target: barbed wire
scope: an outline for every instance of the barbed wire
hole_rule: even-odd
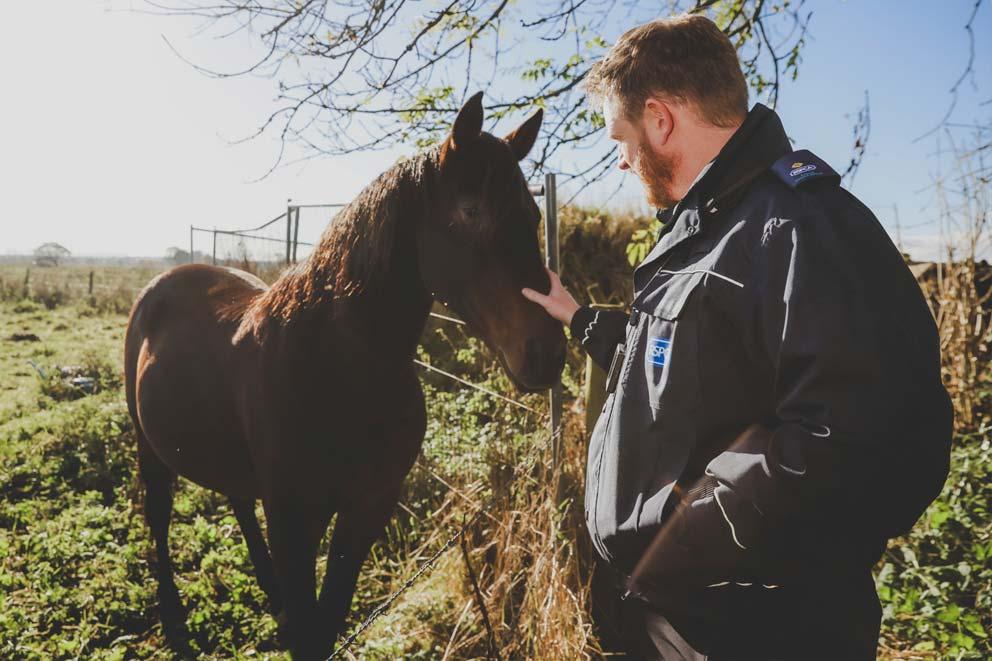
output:
[[[464,385],[493,397],[514,405],[530,412],[537,413],[536,410],[518,401],[452,374],[417,359],[414,359],[414,363],[428,370],[452,379]]]
[[[428,572],[442,555],[454,545],[480,517],[483,513],[487,512],[487,508],[483,506],[478,508],[454,534],[449,537],[441,547],[424,562],[412,576],[408,579],[393,593],[375,608],[356,630],[339,645],[325,661],[330,661],[349,649],[366,630],[380,617],[388,611],[398,598],[417,582],[419,578]],[[543,445],[550,446],[562,433],[563,427],[559,426],[548,435]],[[517,472],[504,484],[504,489],[508,489],[523,472]],[[453,487],[449,487],[449,491],[457,491]]]
[[[393,603],[415,583],[423,575],[433,567],[437,560],[461,538],[471,525],[475,523],[484,508],[479,508],[457,532],[453,535],[426,561],[421,566],[403,585],[372,611],[366,619],[342,644],[337,647],[325,661],[330,661],[349,649],[360,636],[367,629],[382,615],[389,610]]]
[[[416,583],[418,579],[431,569],[440,557],[456,543],[488,508],[480,506],[470,518],[452,535],[448,538],[442,546],[423,563],[413,575],[371,612],[358,628],[341,643],[325,661],[330,661],[349,649],[360,636],[380,617],[389,610],[398,598]],[[420,360],[414,359],[415,363],[428,370],[454,380],[459,383],[498,399],[535,413],[534,409],[513,399],[433,366]],[[462,320],[431,312],[431,316],[454,323],[464,325]],[[553,443],[556,437],[561,435],[562,429],[560,425],[548,435],[547,444]],[[447,486],[450,493],[459,491],[434,475],[437,479]],[[509,488],[520,473],[516,473],[506,484],[504,488]]]

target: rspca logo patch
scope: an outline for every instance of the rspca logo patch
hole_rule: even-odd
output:
[[[662,338],[649,338],[647,353],[647,361],[654,365],[663,367],[666,363],[670,355],[671,349],[671,340]]]
[[[771,168],[775,175],[791,188],[795,189],[805,182],[813,180],[831,180],[839,184],[841,178],[828,164],[807,150],[799,150],[782,157],[773,164]]]

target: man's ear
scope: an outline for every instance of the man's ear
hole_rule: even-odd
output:
[[[532,148],[536,140],[543,117],[543,109],[539,108],[531,117],[526,120],[516,129],[504,137],[509,144],[518,161],[523,160]]]
[[[479,91],[467,100],[460,110],[454,122],[451,134],[449,138],[449,143],[452,149],[457,150],[468,145],[480,136],[482,129],[484,114],[482,103],[483,92]]]
[[[643,109],[643,121],[649,141],[656,147],[664,146],[670,138],[674,128],[674,115],[668,103],[657,98],[649,97],[645,102]]]

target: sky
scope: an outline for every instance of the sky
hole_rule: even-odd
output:
[[[254,227],[284,211],[288,197],[299,203],[345,202],[412,147],[318,159],[283,168],[257,182],[273,161],[278,145],[267,137],[234,146],[230,142],[251,132],[267,114],[276,93],[274,80],[259,78],[211,79],[197,72],[170,50],[165,38],[191,60],[235,65],[250,48],[250,42],[204,38],[180,20],[123,10],[119,0],[63,0],[21,3],[6,8],[0,27],[0,78],[5,90],[0,108],[0,195],[4,208],[0,254],[27,253],[45,241],[58,241],[77,255],[161,256],[169,246],[188,247],[190,225],[225,228]],[[809,149],[841,170],[851,156],[853,115],[870,93],[871,131],[867,154],[851,188],[894,234],[897,204],[904,246],[918,259],[931,256],[936,208],[928,189],[935,171],[934,140],[913,141],[941,120],[950,103],[949,89],[969,58],[964,26],[975,0],[810,0],[805,7],[814,12],[798,80],[784,85],[777,108],[796,147]],[[952,120],[990,124],[992,89],[992,7],[987,0],[976,17],[975,85],[964,84]],[[610,204],[643,206],[639,183],[629,174],[623,189]],[[579,199],[594,203],[605,200],[605,186],[593,186]],[[322,227],[302,227],[304,238],[316,236]]]

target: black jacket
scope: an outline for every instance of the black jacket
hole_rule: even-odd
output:
[[[933,317],[904,260],[872,213],[840,185],[836,173],[808,151],[793,152],[777,114],[758,103],[716,159],[702,173],[683,200],[664,215],[659,241],[635,271],[633,312],[578,310],[570,329],[595,362],[608,369],[618,353],[609,393],[590,440],[585,503],[587,525],[598,553],[623,575],[637,574],[632,590],[668,594],[726,583],[775,586],[829,566],[871,567],[889,539],[908,530],[942,487],[948,468],[953,409],[940,378],[939,341]]]

